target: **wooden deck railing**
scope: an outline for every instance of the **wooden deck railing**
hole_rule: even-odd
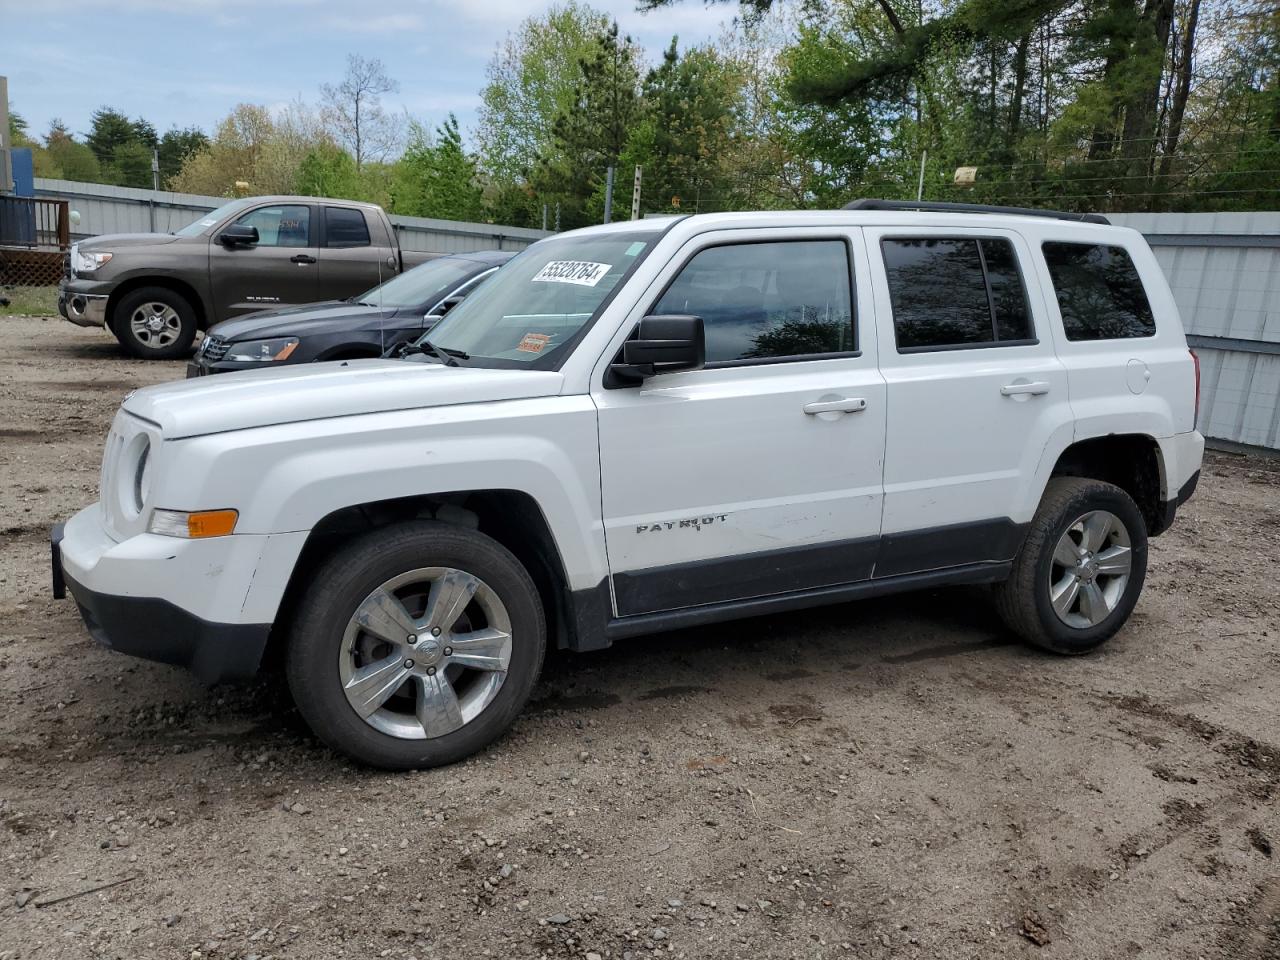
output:
[[[69,201],[65,200],[7,196],[0,196],[0,246],[22,247],[50,250],[66,250],[70,244],[70,224]]]

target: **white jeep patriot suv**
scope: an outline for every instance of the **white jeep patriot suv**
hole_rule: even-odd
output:
[[[1088,652],[1116,633],[1133,610],[1145,578],[1148,539],[1166,530],[1198,480],[1204,441],[1195,428],[1199,376],[1166,281],[1142,236],[1090,215],[861,200],[842,211],[711,214],[624,222],[561,234],[531,245],[449,315],[405,358],[330,363],[150,386],[126,397],[107,438],[99,500],[54,529],[54,592],[69,587],[93,636],[122,652],[186,666],[208,681],[252,675],[269,647],[280,646],[295,703],[319,737],[355,758],[385,768],[425,767],[464,758],[507,730],[530,697],[548,642],[577,651],[604,647],[623,637],[942,584],[993,583],[998,613],[1021,638],[1061,654]]]

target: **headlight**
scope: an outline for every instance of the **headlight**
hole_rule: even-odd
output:
[[[152,514],[148,527],[148,533],[185,538],[203,538],[229,535],[233,532],[238,518],[238,511],[231,509],[191,512],[157,509]]]
[[[80,251],[77,246],[73,251],[73,270],[78,275],[92,273],[112,259],[112,253],[87,253]]]
[[[261,361],[265,362],[286,360],[300,344],[297,337],[291,338],[280,338],[232,343],[223,358],[227,360],[244,361]]]

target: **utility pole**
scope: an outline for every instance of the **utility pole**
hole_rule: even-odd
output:
[[[542,205],[542,230],[546,233],[548,225],[548,205],[544,202]]]
[[[642,171],[641,166],[636,165],[634,174],[633,195],[631,211],[631,220],[638,220],[639,218],[641,191]]]
[[[151,162],[151,167],[153,178],[153,189],[158,192],[160,189],[160,166],[158,156],[158,150],[153,147],[153,154]]]
[[[923,188],[925,172],[925,167],[927,159],[927,149],[922,152],[920,165],[918,185],[917,200],[922,202],[923,196]]]
[[[0,75],[0,194],[9,194],[14,188],[10,150],[12,146],[9,135],[8,95],[7,90],[7,77]]]
[[[612,218],[612,205],[615,167],[610,165],[607,169],[605,204],[603,223],[610,223]]]

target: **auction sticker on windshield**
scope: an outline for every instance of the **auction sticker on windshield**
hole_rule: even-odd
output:
[[[516,348],[518,351],[534,353],[540,353],[551,340],[551,336],[549,335],[534,333],[526,333]]]
[[[587,261],[550,261],[531,280],[535,282],[555,282],[591,286],[595,286],[608,272],[612,265]]]

